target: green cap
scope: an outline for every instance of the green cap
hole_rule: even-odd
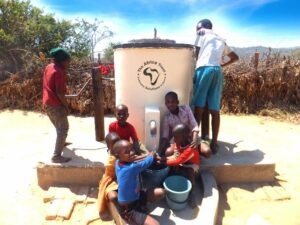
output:
[[[54,48],[50,50],[50,55],[58,62],[62,62],[66,60],[66,59],[70,59],[71,57],[70,55],[65,49],[61,48],[57,47],[59,48]]]

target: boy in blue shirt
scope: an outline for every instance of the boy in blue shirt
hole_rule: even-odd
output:
[[[144,159],[140,161],[136,162],[136,155],[132,145],[129,141],[125,140],[120,140],[114,144],[112,151],[112,155],[113,153],[117,159],[116,164],[116,172],[118,184],[118,194],[119,212],[121,216],[127,223],[132,224],[140,224],[138,225],[146,224],[157,225],[160,223],[149,215],[141,211],[141,207],[147,204],[147,200],[152,202],[161,199],[165,197],[166,191],[162,188],[149,189],[145,192],[141,191],[139,177],[140,173],[146,169],[151,166],[154,161],[155,157],[153,152],[149,153],[149,155]]]

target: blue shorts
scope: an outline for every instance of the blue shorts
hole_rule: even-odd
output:
[[[205,66],[203,67],[199,67],[195,72],[193,80],[193,95],[191,105],[197,107],[204,108],[207,101],[209,110],[220,111],[220,103],[223,87],[223,76],[221,67],[217,66]]]

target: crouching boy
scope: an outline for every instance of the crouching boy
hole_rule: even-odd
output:
[[[132,145],[129,141],[125,140],[120,140],[114,144],[112,152],[117,159],[116,164],[116,173],[118,184],[118,194],[119,212],[121,216],[126,222],[130,224],[143,225],[157,225],[160,223],[145,212],[145,209],[148,201],[152,202],[164,198],[166,193],[164,189],[160,188],[150,189],[145,192],[140,189],[140,182],[139,177],[141,172],[148,168],[154,162],[155,158],[153,152],[149,154],[146,158],[142,160],[137,162],[135,161],[136,155]]]

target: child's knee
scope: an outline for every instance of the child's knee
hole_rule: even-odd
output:
[[[156,188],[155,191],[155,197],[158,199],[163,199],[166,195],[166,190],[162,188]]]
[[[166,157],[169,156],[173,155],[174,153],[173,149],[168,148],[167,150],[166,148],[165,155]]]
[[[113,201],[117,201],[118,197],[118,195],[116,191],[110,191],[107,196],[109,200],[115,202]]]

